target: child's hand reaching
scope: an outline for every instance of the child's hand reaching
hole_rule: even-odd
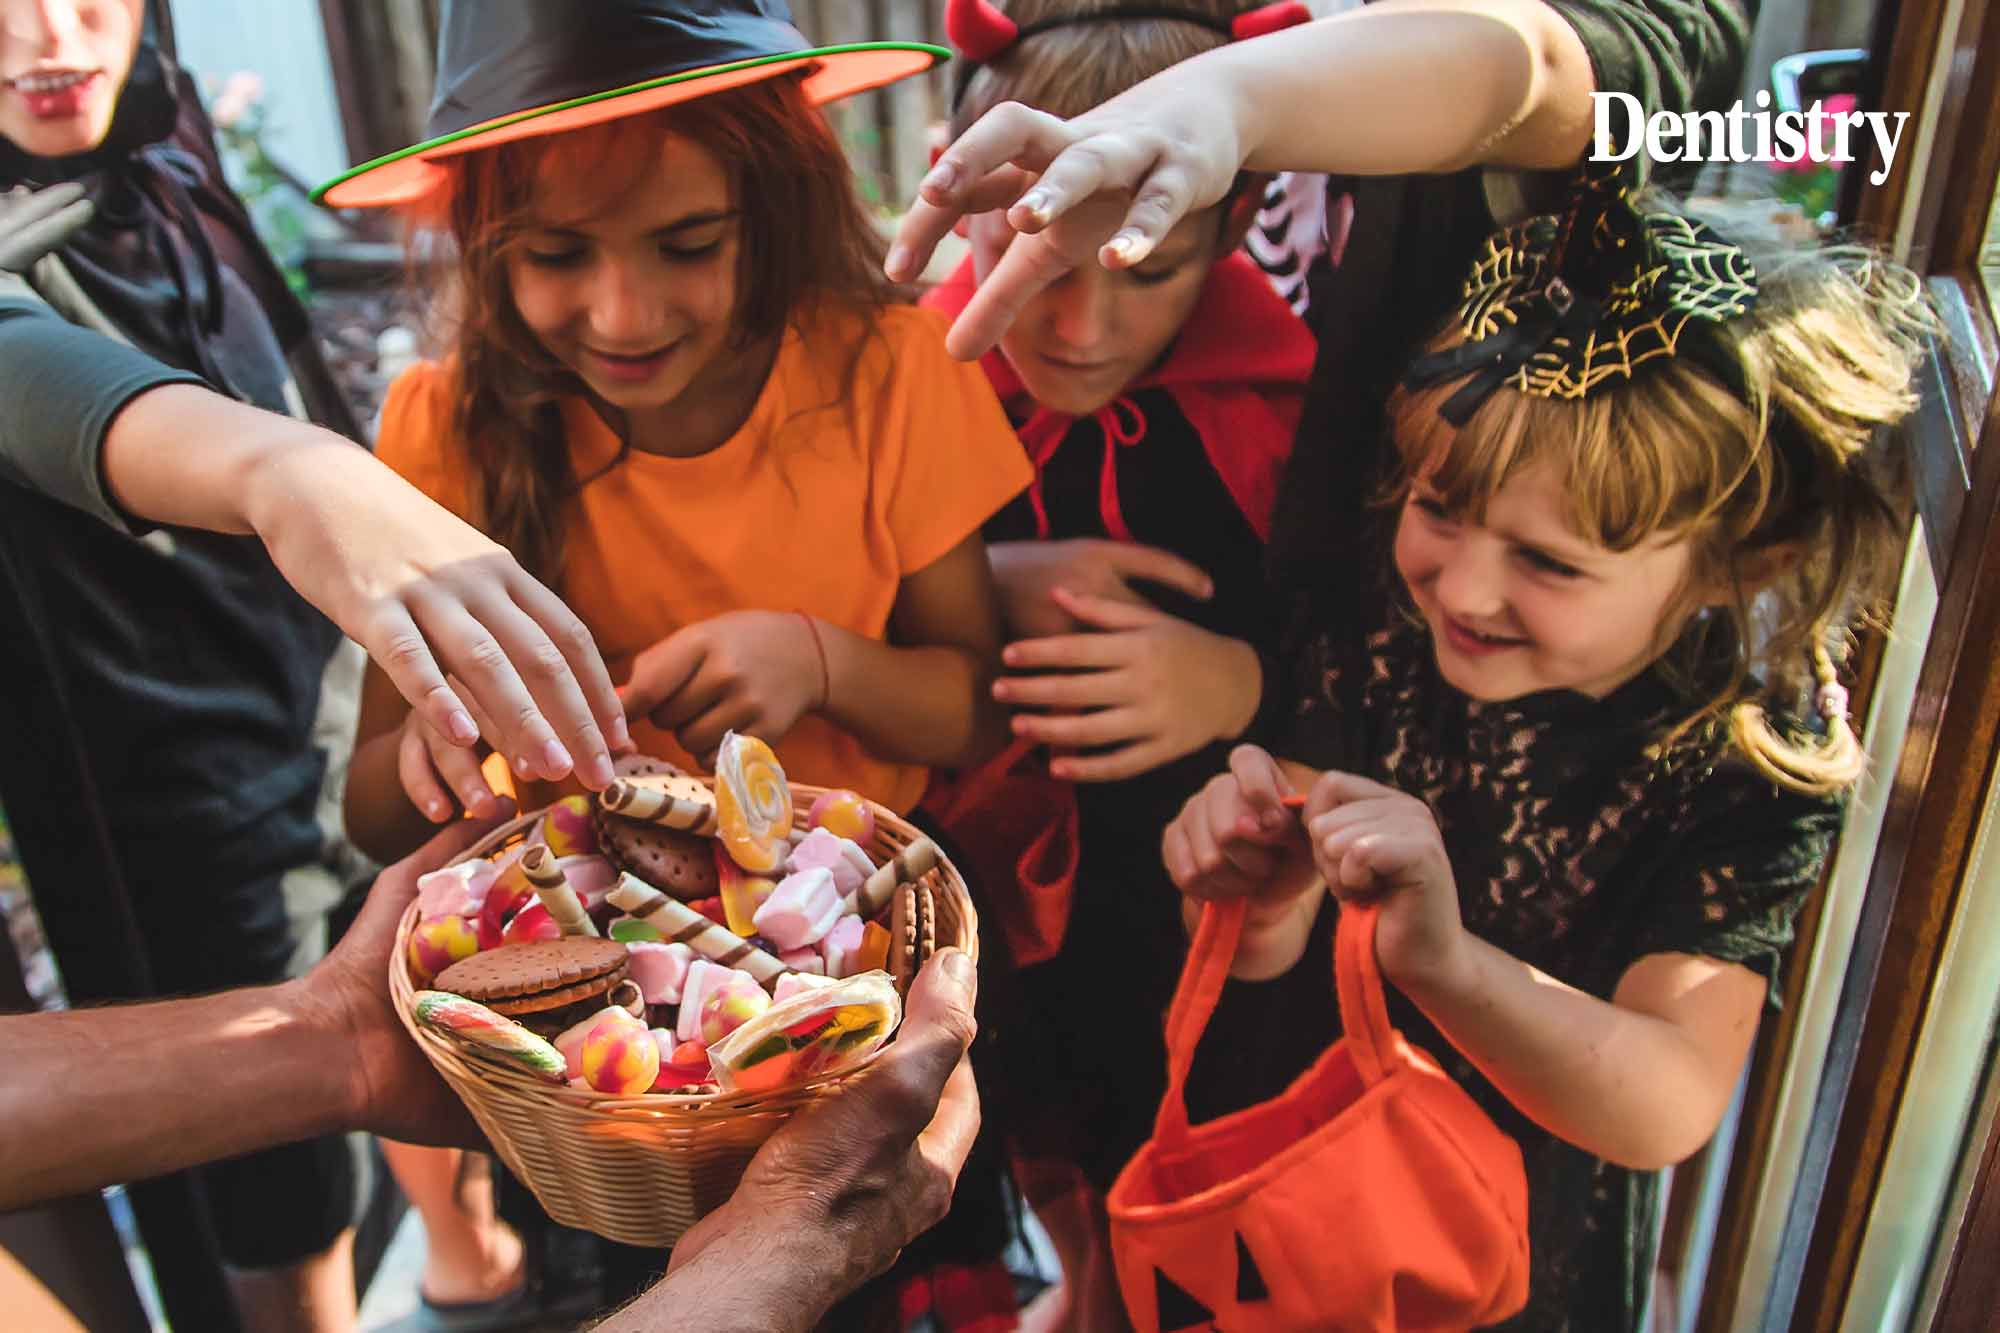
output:
[[[1390,787],[1349,773],[1331,771],[1313,784],[1302,815],[1316,868],[1333,893],[1340,899],[1380,903],[1375,942],[1377,957],[1386,975],[1400,986],[1441,977],[1449,972],[1467,938],[1460,914],[1455,880],[1434,813],[1422,800]]]
[[[460,807],[475,819],[505,818],[513,813],[513,801],[494,791],[482,768],[482,757],[500,735],[473,695],[462,689],[456,678],[447,678],[448,685],[464,703],[479,730],[479,742],[469,747],[444,736],[422,711],[411,710],[402,722],[397,751],[397,773],[404,791],[418,810],[433,823],[442,823],[453,817]]]
[[[813,627],[798,613],[747,610],[724,613],[681,629],[639,655],[630,678],[620,691],[628,718],[644,717],[673,732],[682,747],[704,764],[710,764],[726,730],[752,733],[775,744],[806,714],[825,706],[828,683],[826,661]]]
[[[1204,601],[1213,595],[1213,583],[1205,571],[1169,550],[1134,542],[1083,538],[1057,541],[1016,541],[996,543],[987,548],[1008,629],[1014,637],[1032,639],[1073,632],[1078,622],[1053,600],[1052,593],[1060,588],[1141,607],[1152,604],[1134,582],[1155,583]]]
[[[1046,673],[1002,678],[992,685],[994,698],[1003,704],[1060,711],[1017,713],[1012,720],[1014,734],[1063,749],[1117,747],[1101,754],[1057,756],[1049,765],[1052,776],[1075,781],[1112,781],[1139,774],[1196,750],[1211,741],[1240,735],[1254,717],[1262,694],[1261,667],[1255,651],[1243,642],[1212,633],[1152,607],[1057,587],[1051,593],[1055,606],[1091,631],[1015,642],[1002,651],[1006,667]]]

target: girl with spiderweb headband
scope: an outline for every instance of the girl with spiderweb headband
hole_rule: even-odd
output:
[[[1658,1172],[1706,1143],[1731,1099],[1804,896],[1816,882],[1862,759],[1838,676],[1846,632],[1896,551],[1896,526],[1875,477],[1877,440],[1915,405],[1910,382],[1928,317],[1913,275],[1860,250],[1751,256],[1707,226],[1604,182],[1582,181],[1566,207],[1490,237],[1451,321],[1410,365],[1387,410],[1399,475],[1385,505],[1364,494],[1327,520],[1371,525],[1380,577],[1329,567],[1300,610],[1295,703],[1268,750],[1243,746],[1168,829],[1163,852],[1186,900],[1255,895],[1234,975],[1217,1017],[1227,1036],[1202,1047],[1188,1101],[1197,1119],[1270,1097],[1294,1076],[1340,1028],[1325,960],[1337,901],[1379,902],[1378,950],[1396,1027],[1436,1058],[1522,1146],[1530,1185],[1530,1301],[1512,1327],[1634,1328],[1657,1234]],[[1307,793],[1302,819],[1280,809],[1291,791]]]

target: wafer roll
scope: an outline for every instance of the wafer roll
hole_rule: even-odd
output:
[[[607,895],[610,903],[659,930],[669,942],[684,942],[696,953],[720,965],[746,971],[768,990],[793,969],[686,905],[659,892],[626,873]]]
[[[713,836],[717,830],[717,809],[712,796],[694,779],[621,779],[614,780],[599,797],[604,810],[621,817],[652,823],[702,836]],[[692,791],[700,791],[708,800],[691,799]],[[674,783],[688,784],[681,793],[671,789]]]
[[[843,902],[846,909],[868,919],[874,918],[889,905],[898,887],[922,878],[939,864],[940,854],[934,842],[927,838],[919,838],[897,853],[893,858],[876,869],[856,892]]]
[[[597,937],[600,933],[589,917],[580,898],[570,886],[564,873],[543,844],[528,848],[520,860],[521,868],[542,903],[563,934]]]

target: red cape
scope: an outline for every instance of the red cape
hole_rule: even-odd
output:
[[[1104,429],[1107,451],[1142,440],[1146,423],[1127,396],[1148,387],[1168,390],[1200,439],[1212,465],[1260,539],[1267,539],[1277,488],[1292,446],[1317,348],[1306,325],[1273,290],[1264,274],[1242,254],[1232,254],[1214,265],[1197,305],[1162,363],[1133,382],[1096,414]],[[1076,419],[1038,406],[1019,432],[1038,470],[1034,495],[1039,513],[1039,472]],[[947,280],[922,297],[922,305],[956,317],[969,301],[976,286],[969,256]],[[1015,404],[1026,398],[1025,386],[997,346],[980,363],[1003,402]],[[1108,451],[1102,500],[1107,525],[1117,536],[1122,525]]]

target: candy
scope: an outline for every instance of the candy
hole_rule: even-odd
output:
[[[832,984],[835,979],[821,975],[802,971],[797,973],[780,978],[773,995],[774,1001],[783,1001],[802,991]],[[815,961],[824,963],[815,956]]]
[[[886,1040],[902,1017],[894,982],[885,973],[871,972],[794,993],[743,1025],[708,1050],[714,1075],[724,1091],[763,1091],[828,1075],[865,1060]]]
[[[544,904],[538,901],[528,904],[509,921],[502,938],[503,944],[516,944],[539,940],[551,940],[560,938],[563,932]]]
[[[710,990],[725,983],[727,978],[740,974],[734,969],[698,958],[689,967],[684,977],[676,1024],[676,1036],[683,1041],[701,1038],[701,1010]]]
[[[616,883],[619,872],[617,867],[608,859],[600,855],[580,855],[561,858],[556,862],[572,889],[583,902],[586,908],[593,908],[602,902],[610,887]]]
[[[718,835],[732,858],[745,869],[757,873],[774,872],[782,866],[788,852],[793,813],[789,786],[777,758],[763,740],[726,731],[719,748],[716,764]]]
[[[638,985],[647,1004],[677,1004],[681,1001],[682,987],[689,969],[696,959],[693,951],[684,943],[634,942],[628,944],[629,960],[629,975]]]
[[[833,978],[844,978],[862,969],[855,966],[854,959],[862,946],[865,934],[863,924],[858,917],[848,916],[841,918],[820,942],[826,965],[826,975]]]
[[[878,916],[890,903],[897,888],[921,878],[939,864],[940,854],[934,842],[927,838],[919,838],[897,853],[871,875],[856,896],[844,905],[849,913],[872,919]]]
[[[852,958],[852,972],[857,973],[886,968],[891,937],[890,932],[877,923],[869,922],[864,925],[862,943]]]
[[[417,923],[410,936],[409,959],[412,978],[419,985],[427,985],[441,972],[452,964],[479,951],[480,942],[476,926],[464,917],[454,915]]]
[[[776,888],[776,881],[767,877],[752,875],[738,867],[717,842],[714,846],[720,892],[718,896],[724,911],[724,923],[733,933],[746,938],[755,933],[754,915]]]
[[[622,817],[660,825],[707,837],[716,834],[718,822],[717,803],[714,792],[698,779],[682,776],[649,776],[617,779],[600,795],[600,802],[605,810]]]
[[[685,1081],[685,1073],[674,1067],[672,1057],[677,1044],[672,1031],[656,1027],[648,1030],[659,1052],[659,1067],[651,1091],[662,1092],[682,1085]]]
[[[711,1046],[747,1022],[757,1017],[770,1007],[771,998],[754,980],[742,973],[734,973],[712,985],[703,998],[699,1021],[701,1038]]]
[[[525,906],[535,900],[534,888],[520,865],[521,854],[528,848],[520,847],[499,863],[496,878],[488,889],[480,911],[482,929],[489,929],[497,934],[503,930],[511,918]]]
[[[600,934],[547,846],[529,848],[519,862],[541,903],[557,923],[563,934],[596,937]]]
[[[482,859],[473,859],[427,873],[417,880],[419,919],[427,921],[447,916],[477,917],[498,870],[493,862]]]
[[[597,1010],[567,1028],[554,1038],[553,1044],[565,1061],[565,1072],[571,1080],[581,1079],[582,1042],[585,1036],[603,1014],[605,1010]],[[624,1010],[616,1010],[622,1014]]]
[[[652,889],[627,873],[607,896],[612,905],[645,921],[661,931],[669,940],[685,943],[705,958],[728,967],[740,967],[767,988],[788,970],[777,958],[751,945],[690,907]]]
[[[629,944],[640,942],[665,942],[666,938],[657,928],[646,922],[627,916],[621,916],[610,923],[607,933],[611,939]]]
[[[726,909],[719,895],[694,900],[688,904],[694,911],[720,926],[727,927]]]
[[[777,956],[782,963],[796,971],[821,976],[825,976],[825,957],[817,946],[805,946],[798,949],[780,952]],[[780,977],[777,984],[780,990],[788,978]]]
[[[793,873],[813,868],[825,868],[832,874],[837,892],[844,898],[855,895],[876,868],[859,844],[824,829],[816,829],[809,833],[793,850],[787,862],[787,869]]]
[[[823,868],[815,868],[790,875],[783,879],[754,916],[755,928],[781,949],[795,949],[821,940],[842,916],[842,900],[835,888],[832,874]]]
[[[864,845],[872,842],[875,834],[875,818],[871,805],[857,793],[843,788],[825,791],[815,799],[808,812],[808,828],[823,828],[835,835]]]
[[[658,1074],[660,1053],[648,1027],[622,1010],[614,1008],[603,1011],[581,1039],[581,1074],[594,1090],[614,1095],[627,1096],[649,1091]]]
[[[563,1057],[556,1048],[524,1027],[475,1002],[447,992],[421,990],[413,996],[412,1012],[417,1022],[450,1034],[476,1053],[486,1054],[515,1064],[558,1083],[565,1078]]]
[[[676,1037],[672,1061],[675,1072],[682,1080],[697,1082],[708,1081],[711,1072],[706,1043],[698,1039],[687,1040]]]
[[[542,841],[548,846],[549,854],[557,858],[596,853],[599,848],[592,817],[592,799],[583,795],[570,795],[562,798],[548,808],[538,826]]]

